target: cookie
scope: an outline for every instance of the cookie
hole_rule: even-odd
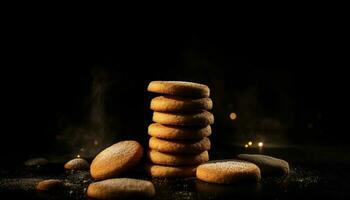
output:
[[[260,173],[260,169],[254,164],[249,162],[238,160],[215,160],[202,164],[197,167],[196,175],[198,179],[207,182],[211,183],[228,184],[242,182],[255,182],[259,181],[261,177]]]
[[[47,179],[49,180],[44,180],[39,182],[36,187],[37,190],[42,191],[48,191],[58,189],[63,187],[63,181],[56,179]]]
[[[153,121],[162,124],[168,125],[189,126],[205,126],[210,125],[214,123],[214,118],[213,114],[207,111],[203,110],[204,111],[193,113],[170,113],[156,112],[156,110],[153,114]]]
[[[237,156],[239,157],[238,158],[255,164],[260,168],[262,177],[263,176],[284,176],[288,174],[290,169],[289,168],[289,163],[281,159],[276,158],[269,156],[257,154],[241,154]]]
[[[173,154],[198,154],[204,151],[206,151],[210,149],[210,141],[208,138],[204,138],[199,140],[168,140],[160,139],[153,137],[151,137],[149,141],[149,148],[161,152]]]
[[[125,141],[119,142],[107,148],[98,154],[94,159],[91,164],[90,169],[91,176],[96,180],[105,179],[115,177],[136,165],[141,158],[143,154],[143,148],[138,142],[129,140],[130,141]]]
[[[168,154],[156,151],[157,150],[149,150],[148,153],[148,157],[151,162],[155,164],[166,165],[172,166],[193,165],[197,165],[205,162],[209,160],[209,156],[207,151],[205,151],[199,154],[191,155],[182,155]]]
[[[70,170],[82,170],[89,169],[89,167],[90,167],[88,162],[84,159],[80,158],[76,158],[71,160],[66,163],[65,162],[64,168]]]
[[[148,91],[158,93],[179,96],[197,98],[205,97],[209,97],[210,95],[210,91],[208,86],[202,84],[190,82],[176,81],[154,81],[150,82],[147,89]]]
[[[147,173],[151,176],[156,177],[195,177],[196,175],[196,167],[198,166],[168,166],[151,164],[147,164],[145,168]]]
[[[151,136],[163,139],[170,139],[174,140],[183,139],[199,139],[201,138],[210,136],[212,131],[211,132],[211,127],[210,125],[203,127],[183,127],[168,125],[164,125],[157,123],[153,123],[149,125],[148,130],[148,134]]]
[[[102,181],[92,183],[88,186],[87,191],[87,196],[96,199],[118,199],[139,198],[150,198],[155,196],[155,189],[153,184],[149,181],[135,179],[127,178],[116,178],[114,179],[110,179]]]
[[[151,100],[150,109],[154,111],[163,112],[185,112],[203,110],[208,110],[212,109],[213,104],[211,99],[209,98],[203,98],[195,99],[185,98],[173,96],[159,96],[157,97],[156,97]]]

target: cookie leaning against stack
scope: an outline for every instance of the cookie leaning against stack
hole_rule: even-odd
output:
[[[150,162],[146,167],[146,171],[152,176],[157,177],[190,177],[196,175],[196,167],[201,164],[209,160],[208,150],[210,149],[210,141],[207,137],[211,134],[211,126],[214,122],[214,117],[208,110],[212,109],[213,104],[211,99],[209,98],[210,92],[209,88],[205,85],[191,82],[169,81],[152,81],[148,86],[148,91],[165,95],[152,98],[150,105],[150,109],[154,111],[152,120],[156,123],[149,124],[148,133],[151,137],[149,141],[149,145],[148,158]]]

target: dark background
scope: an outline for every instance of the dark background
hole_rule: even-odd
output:
[[[348,91],[348,74],[345,69],[344,58],[349,57],[342,51],[345,41],[343,27],[328,21],[306,21],[298,23],[278,23],[272,24],[262,23],[246,24],[233,21],[224,25],[200,23],[194,23],[190,26],[175,25],[167,27],[145,23],[123,26],[117,23],[95,27],[91,25],[84,26],[76,21],[69,23],[60,23],[56,21],[40,22],[23,20],[7,29],[6,33],[1,72],[3,87],[2,91],[4,124],[1,135],[1,151],[5,159],[14,163],[34,156],[82,154],[90,157],[100,149],[119,140],[126,139],[135,139],[147,145],[147,126],[151,122],[150,99],[156,95],[146,92],[147,84],[153,80],[178,80],[199,82],[209,86],[214,104],[213,112],[216,119],[211,138],[214,148],[224,148],[231,145],[242,145],[249,140],[262,141],[267,145],[281,145],[328,146],[347,145],[346,112],[347,103],[344,96]],[[238,118],[233,121],[229,117],[230,112],[237,112]]]

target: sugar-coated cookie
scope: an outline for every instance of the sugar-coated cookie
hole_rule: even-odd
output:
[[[199,139],[201,138],[210,136],[212,131],[210,125],[209,125],[202,127],[188,127],[180,126],[164,125],[157,123],[153,123],[149,125],[148,130],[148,134],[151,136],[164,139],[170,139],[174,140],[183,139]]]
[[[155,137],[151,137],[149,141],[149,148],[161,152],[173,154],[198,154],[204,151],[206,151],[210,149],[210,140],[207,138],[203,138],[199,140],[168,140],[160,139]]]
[[[85,170],[89,169],[90,165],[89,164],[85,159],[81,158],[75,158],[71,160],[66,163],[65,162],[64,168],[70,170]]]
[[[255,182],[259,181],[261,177],[260,173],[260,169],[254,164],[249,162],[238,160],[215,160],[202,164],[197,167],[196,174],[197,178],[200,180],[211,183],[215,183],[226,184],[242,182]]]
[[[127,141],[122,141],[115,144],[105,149],[96,156],[92,162],[90,167],[90,171],[91,175],[95,180],[99,180],[104,179],[115,177],[136,165],[141,158],[143,154],[143,149],[141,145],[135,141],[129,140]]]
[[[152,182],[148,181],[128,178],[113,178],[115,179],[110,179],[92,183],[88,186],[87,191],[87,196],[96,199],[118,199],[139,198],[150,198],[155,196],[155,188]]]
[[[209,97],[210,95],[210,91],[208,86],[202,84],[190,82],[176,81],[154,81],[150,82],[147,89],[148,91],[157,93],[166,94],[177,96],[192,97],[192,98]]]
[[[202,111],[194,113],[172,113],[156,112],[156,110],[153,114],[153,118],[152,118],[154,122],[167,125],[190,126],[205,126],[210,125],[214,123],[214,118],[213,114],[207,111],[203,110]]]
[[[176,166],[195,165],[197,165],[205,162],[209,160],[209,156],[207,151],[205,151],[199,154],[189,155],[180,155],[170,154],[159,152],[155,150],[149,150],[148,153],[148,157],[151,162],[155,164],[163,165]]]
[[[151,176],[156,177],[195,177],[196,175],[196,167],[198,166],[170,166],[151,164],[147,164],[145,168],[147,173]]]
[[[212,109],[213,104],[211,99],[209,98],[205,98],[193,99],[180,97],[172,96],[159,96],[152,99],[150,105],[150,109],[154,111],[163,112],[185,112],[203,110],[208,110]]]

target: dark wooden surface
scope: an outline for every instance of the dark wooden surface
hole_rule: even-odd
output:
[[[341,147],[333,148],[312,147],[294,148],[289,148],[282,148],[264,149],[264,154],[274,155],[282,158],[288,161],[291,167],[291,173],[285,179],[279,178],[263,178],[259,184],[253,185],[222,185],[210,184],[196,180],[195,178],[175,179],[153,179],[145,175],[142,169],[142,165],[123,176],[150,180],[155,184],[156,190],[156,195],[155,199],[263,199],[290,199],[309,198],[350,199],[350,187],[348,183],[350,176],[348,172],[350,168],[350,163],[347,156]],[[85,194],[86,188],[92,180],[88,172],[80,171],[65,171],[63,168],[64,158],[52,157],[50,164],[39,167],[27,167],[23,165],[19,165],[1,168],[1,174],[0,187],[1,199],[12,199],[16,197],[28,199],[88,199]],[[47,178],[58,178],[64,180],[66,187],[58,191],[54,191],[49,193],[37,192],[34,185],[39,181]],[[211,159],[232,157],[231,152],[225,151],[211,152]],[[248,151],[243,149],[237,150],[235,151]],[[255,150],[249,150],[254,153]]]

